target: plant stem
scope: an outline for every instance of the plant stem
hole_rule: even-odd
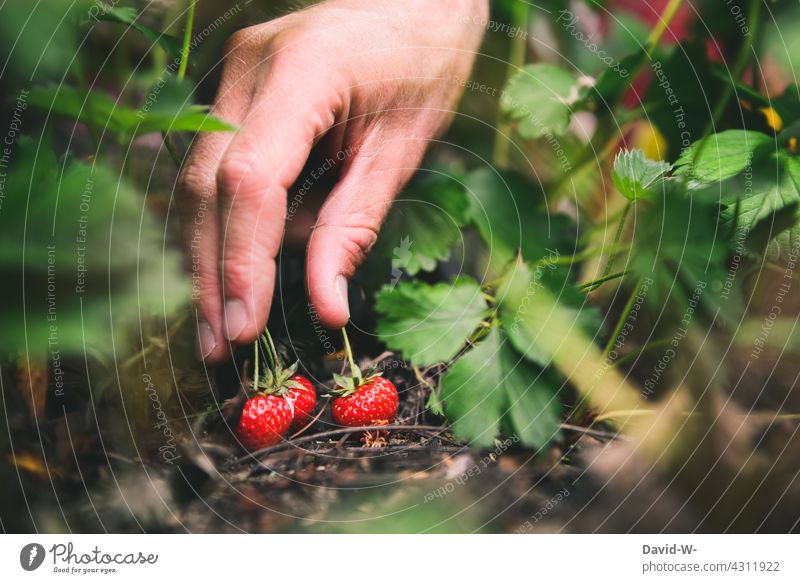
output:
[[[608,258],[602,274],[598,280],[601,283],[607,279],[610,272],[618,249],[617,249],[621,239],[625,223],[632,207],[633,207],[635,201],[628,201],[623,211],[618,223],[614,238]]]
[[[495,165],[499,167],[506,167],[508,163],[512,126],[511,122],[502,117],[502,110],[497,114],[501,117],[497,123],[495,139],[493,147],[493,160]],[[527,39],[525,34],[514,35],[510,48],[506,79],[506,84],[524,64],[527,50]],[[530,10],[528,1],[514,2],[512,20],[515,27],[523,30],[527,29]]]
[[[261,338],[264,345],[266,349],[268,358],[270,363],[270,368],[274,374],[277,372],[278,359],[276,350],[270,334],[267,328],[265,326],[265,331]]]
[[[603,357],[607,360],[619,334],[623,327],[633,308],[636,298],[637,297],[643,280],[640,278],[633,290],[616,325],[614,330],[605,347],[603,353]]]
[[[182,163],[182,159],[180,154],[171,137],[165,130],[162,134],[163,141],[166,149],[170,157],[173,161],[175,163],[176,167],[180,169]]]
[[[640,348],[632,351],[618,358],[614,361],[613,365],[617,367],[639,356],[645,352],[652,349],[669,344],[671,342],[671,338],[667,338],[658,340],[648,343]]]
[[[188,65],[189,55],[189,50],[191,41],[195,9],[197,0],[189,0],[189,4],[181,51],[179,68],[176,76],[178,81],[182,81],[185,77]],[[182,162],[182,158],[170,135],[165,130],[162,134],[163,141],[167,151],[176,166],[180,169]]]
[[[343,336],[345,347],[346,354],[348,358],[349,363],[351,370],[351,374],[353,374],[356,382],[356,386],[361,385],[361,378],[357,371],[360,370],[356,367],[351,347],[347,333],[344,327],[341,330]]]
[[[630,410],[622,410],[612,411],[599,415],[593,420],[591,425],[593,425],[609,420],[620,417],[628,417],[654,414],[657,411],[650,409],[632,409]]]
[[[278,364],[279,360],[279,356],[276,347],[269,331],[265,327],[265,334],[268,341],[272,356],[276,365]]]
[[[260,373],[259,368],[259,344],[257,340],[253,343],[254,349],[254,374],[253,385],[256,390],[258,390],[259,376]]]
[[[646,50],[649,52],[655,48],[682,4],[683,0],[670,0],[670,1],[661,14],[659,21],[649,34],[646,43]]]
[[[692,162],[693,166],[698,161],[708,141],[708,137],[717,125],[729,102],[734,90],[734,84],[740,80],[752,52],[754,39],[759,23],[762,0],[751,0],[747,18],[750,34],[746,35],[743,43],[735,59],[731,77],[731,83],[725,85],[719,99],[712,110],[712,116],[703,132]]]
[[[181,58],[177,75],[178,80],[180,81],[184,79],[188,65],[189,53],[196,4],[197,0],[189,0],[189,4],[188,11],[180,57]]]
[[[566,256],[560,257],[551,261],[551,265],[572,265],[590,259],[598,254],[598,250],[594,248],[588,248],[572,256]]]
[[[624,276],[631,272],[627,270],[605,276],[589,282],[587,282],[579,286],[580,288],[590,292],[596,289],[605,282],[614,280]]]

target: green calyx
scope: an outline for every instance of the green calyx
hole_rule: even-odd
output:
[[[264,334],[254,342],[254,377],[250,385],[251,389],[258,394],[282,396],[288,394],[290,389],[304,389],[303,384],[290,379],[295,375],[300,362],[295,362],[288,367],[284,365],[283,360],[277,350],[269,332],[266,328]],[[260,352],[259,343],[263,343],[268,359],[268,368],[260,375],[259,368]]]
[[[350,375],[342,375],[334,373],[333,378],[337,387],[332,393],[336,396],[341,397],[345,397],[354,393],[362,386],[381,376],[381,372],[377,371],[375,367],[371,367],[364,374],[355,363],[346,329],[342,328],[342,333],[344,341],[346,354],[349,362],[350,370]]]
[[[362,386],[382,376],[382,373],[373,368],[368,369],[366,373],[362,373],[356,365],[352,375],[342,375],[334,373],[333,378],[338,388],[332,392],[339,397],[345,397],[354,393]]]

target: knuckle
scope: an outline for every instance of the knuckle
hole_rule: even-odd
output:
[[[306,53],[307,42],[311,36],[305,28],[301,26],[291,26],[278,31],[270,40],[269,47],[274,59],[281,62],[290,61]]]
[[[248,184],[255,174],[254,170],[257,166],[255,157],[249,154],[241,154],[235,153],[225,157],[221,163],[217,172],[216,182],[220,192],[227,195],[240,194],[240,191],[244,190],[243,185]]]
[[[227,39],[224,44],[223,50],[225,55],[227,55],[242,52],[252,45],[253,32],[249,27],[232,32]]]
[[[232,246],[224,252],[220,271],[223,275],[225,294],[255,294],[261,297],[266,292],[271,291],[271,283],[274,279],[275,272],[274,259],[258,248]]]
[[[340,261],[347,276],[352,276],[355,272],[356,268],[364,261],[376,242],[378,237],[378,231],[373,227],[364,225],[362,226],[349,226],[336,228],[341,231],[339,235],[340,247]]]
[[[217,302],[219,294],[219,280],[215,271],[211,269],[212,262],[205,262],[201,264],[199,271],[199,278],[198,282],[199,294],[198,302],[206,309],[210,308],[209,304]]]
[[[180,199],[185,200],[196,200],[210,197],[214,192],[214,181],[213,176],[196,164],[191,164],[184,167],[179,175],[177,182],[177,192]]]
[[[236,293],[236,291],[248,289],[253,278],[253,271],[254,267],[252,261],[248,261],[243,259],[238,259],[234,260],[229,260],[225,262],[224,270],[225,278],[225,285],[229,293]]]

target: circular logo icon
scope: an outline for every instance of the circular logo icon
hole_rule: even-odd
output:
[[[45,550],[43,546],[37,543],[29,543],[23,547],[20,553],[20,563],[23,569],[27,571],[33,571],[40,567],[45,558]]]

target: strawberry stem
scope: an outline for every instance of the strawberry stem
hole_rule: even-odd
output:
[[[277,374],[280,361],[279,360],[277,352],[274,343],[268,330],[265,326],[264,334],[262,336],[262,340],[264,343],[269,359],[270,359],[271,369],[274,374]]]
[[[360,376],[357,372],[359,369],[356,367],[351,347],[347,333],[344,327],[341,330],[343,336],[345,347],[346,355],[347,355],[351,371],[354,376],[355,384],[357,386],[361,385],[361,380]]]
[[[259,348],[258,341],[255,341],[253,347],[254,345],[254,372],[253,387],[258,391],[259,375]]]

